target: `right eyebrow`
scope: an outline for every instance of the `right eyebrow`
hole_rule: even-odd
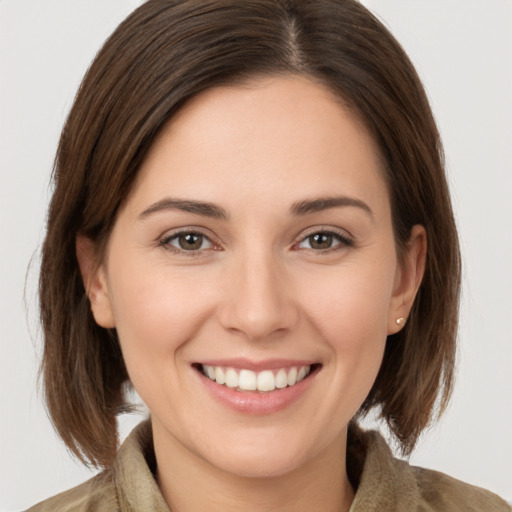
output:
[[[227,212],[219,206],[212,203],[193,200],[179,199],[167,197],[154,203],[137,216],[142,220],[155,213],[167,210],[178,210],[213,218],[225,220],[228,218]]]

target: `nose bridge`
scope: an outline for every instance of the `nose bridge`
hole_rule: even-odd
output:
[[[287,285],[287,273],[270,247],[260,247],[255,250],[254,246],[249,250],[241,250],[235,258],[235,262],[231,266],[226,296],[223,305],[221,316],[224,327],[230,330],[242,333],[251,340],[263,339],[279,332],[283,332],[291,328],[297,320],[298,313]]]

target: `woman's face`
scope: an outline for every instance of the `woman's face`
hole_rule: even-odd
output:
[[[187,104],[164,129],[145,160],[132,193],[120,211],[107,247],[104,261],[89,289],[94,315],[101,326],[116,327],[131,382],[151,411],[156,450],[178,447],[181,453],[237,475],[279,476],[344,448],[347,423],[363,402],[377,376],[388,334],[398,331],[395,318],[406,315],[416,287],[414,263],[399,267],[393,236],[389,197],[374,143],[360,122],[326,88],[303,78],[266,78],[240,87],[220,87],[205,92]]]

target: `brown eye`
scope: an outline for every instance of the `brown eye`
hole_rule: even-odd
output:
[[[328,252],[331,250],[341,249],[345,247],[350,247],[354,244],[353,240],[340,233],[328,231],[318,231],[307,236],[297,245],[301,249],[313,250],[319,252]]]
[[[200,249],[203,243],[203,237],[201,234],[191,233],[187,233],[177,237],[178,243],[181,249],[188,250],[196,250]]]
[[[198,232],[180,232],[182,233],[177,233],[161,241],[161,245],[165,246],[169,249],[179,252],[179,251],[191,253],[198,253],[203,250],[211,249],[213,246],[212,242],[204,235]]]
[[[323,250],[331,248],[333,243],[333,238],[332,234],[328,233],[317,233],[308,237],[310,247],[313,249]]]

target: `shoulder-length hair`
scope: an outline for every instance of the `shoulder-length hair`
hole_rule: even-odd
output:
[[[295,74],[316,79],[338,95],[361,119],[378,145],[390,194],[394,232],[399,257],[406,246],[413,224],[425,226],[428,244],[425,275],[407,323],[399,333],[388,337],[383,363],[374,386],[359,411],[360,417],[376,406],[406,455],[411,452],[418,438],[437,410],[444,410],[452,388],[460,281],[460,259],[457,234],[445,175],[441,143],[426,95],[414,68],[399,44],[382,24],[355,0],[149,0],[129,16],[105,43],[85,75],[61,135],[53,173],[54,191],[49,211],[40,276],[40,308],[44,337],[42,370],[47,406],[57,431],[72,453],[85,463],[101,466],[111,465],[117,449],[116,415],[128,409],[122,389],[129,380],[115,331],[99,327],[93,319],[76,258],[75,245],[78,234],[95,242],[99,261],[116,218],[116,213],[133,185],[140,166],[160,129],[190,98],[211,87],[245,81],[252,77]]]

